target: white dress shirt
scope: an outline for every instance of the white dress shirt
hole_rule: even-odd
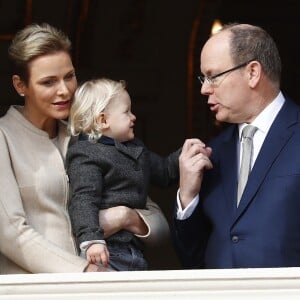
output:
[[[283,105],[285,101],[283,94],[280,92],[276,98],[267,106],[265,108],[255,119],[255,120],[250,124],[257,127],[258,129],[255,134],[253,138],[253,154],[251,164],[251,168],[252,168],[267,134],[273,122]],[[199,201],[199,194],[194,198],[185,209],[182,209],[181,203],[179,197],[179,189],[177,192],[177,219],[182,220],[187,219],[193,212]],[[239,141],[241,140],[241,133],[243,128],[249,124],[243,123],[239,125]],[[238,143],[238,156],[240,151],[240,141]],[[241,158],[238,159],[241,161]]]

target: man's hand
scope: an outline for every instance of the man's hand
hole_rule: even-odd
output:
[[[179,158],[180,178],[180,187],[179,195],[183,210],[188,205],[200,191],[201,186],[205,169],[210,169],[213,167],[211,162],[209,158],[212,152],[212,149],[204,146],[206,145],[198,139],[187,139],[184,144],[182,150],[181,154]]]

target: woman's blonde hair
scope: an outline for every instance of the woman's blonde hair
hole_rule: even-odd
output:
[[[105,78],[96,79],[87,81],[78,87],[75,93],[69,117],[69,129],[71,134],[75,136],[81,134],[87,135],[89,140],[95,142],[101,137],[102,133],[101,125],[97,121],[99,116],[113,99],[124,90],[126,86],[125,81],[116,81]]]
[[[29,73],[28,65],[34,58],[53,53],[63,51],[71,55],[71,42],[64,32],[46,23],[40,24],[32,24],[27,26],[16,34],[11,44],[8,49],[8,53],[12,66],[12,71],[14,75],[19,75],[22,80],[27,84],[28,84],[30,74]]]

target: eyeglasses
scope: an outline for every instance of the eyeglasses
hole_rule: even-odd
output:
[[[201,84],[204,84],[205,80],[206,80],[208,84],[212,85],[216,85],[219,77],[228,73],[239,69],[246,66],[247,65],[251,62],[255,60],[256,59],[252,59],[248,61],[232,68],[217,74],[212,76],[207,76],[201,75],[197,76],[197,77]]]

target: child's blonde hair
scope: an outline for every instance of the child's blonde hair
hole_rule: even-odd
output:
[[[82,133],[87,135],[89,140],[95,142],[101,137],[102,133],[101,125],[97,121],[100,114],[115,97],[124,90],[126,86],[125,81],[116,81],[105,78],[96,79],[87,81],[78,87],[75,93],[69,117],[69,129],[72,135],[76,136]]]

